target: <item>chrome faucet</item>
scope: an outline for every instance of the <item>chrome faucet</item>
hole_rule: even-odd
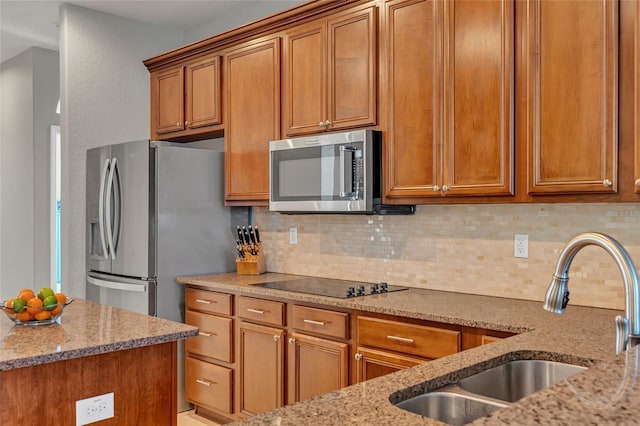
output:
[[[616,353],[619,354],[640,342],[640,289],[638,275],[636,268],[628,253],[620,243],[608,235],[595,232],[588,232],[577,235],[569,241],[559,256],[551,283],[547,291],[544,306],[545,310],[559,314],[564,313],[569,300],[568,282],[569,278],[568,274],[571,263],[576,254],[583,248],[590,245],[598,246],[602,248],[613,257],[621,272],[625,288],[626,304],[626,317],[619,316],[615,317],[616,331]]]

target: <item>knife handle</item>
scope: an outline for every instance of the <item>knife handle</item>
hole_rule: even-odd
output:
[[[261,243],[260,236],[258,228],[258,226],[255,226],[254,229],[255,236],[256,240],[256,244],[260,245]]]

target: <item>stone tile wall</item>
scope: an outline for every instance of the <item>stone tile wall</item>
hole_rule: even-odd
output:
[[[383,282],[414,287],[542,301],[559,253],[569,239],[584,231],[597,231],[609,234],[625,246],[638,267],[640,263],[640,203],[609,203],[605,204],[547,204],[435,205],[418,206],[414,216],[284,215],[270,212],[265,208],[254,209],[255,222],[260,228],[269,271],[370,282]],[[624,309],[624,289],[618,267],[605,251],[597,247],[586,247],[575,257],[571,270],[571,304],[618,309]],[[514,237],[516,233],[529,234],[529,259],[514,258]],[[289,227],[298,227],[298,245],[289,244]]]

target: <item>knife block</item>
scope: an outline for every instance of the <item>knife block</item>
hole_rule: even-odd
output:
[[[266,270],[266,265],[264,257],[261,253],[257,255],[249,255],[243,259],[244,258],[236,258],[237,274],[242,275],[258,275],[263,274]]]

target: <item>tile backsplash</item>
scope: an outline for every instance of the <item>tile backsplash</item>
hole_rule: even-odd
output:
[[[260,227],[268,271],[370,282],[378,282],[430,289],[542,301],[554,269],[558,255],[569,239],[582,232],[597,231],[608,234],[619,241],[629,252],[636,265],[640,266],[640,203],[592,204],[528,204],[436,205],[418,206],[414,216],[286,215],[270,212],[265,208],[255,209],[255,222]],[[574,258],[570,273],[571,304],[618,309],[624,309],[624,288],[619,270],[611,257],[599,247],[586,247]],[[529,258],[514,258],[514,234],[529,234]],[[298,244],[289,244],[290,227],[298,227]]]

